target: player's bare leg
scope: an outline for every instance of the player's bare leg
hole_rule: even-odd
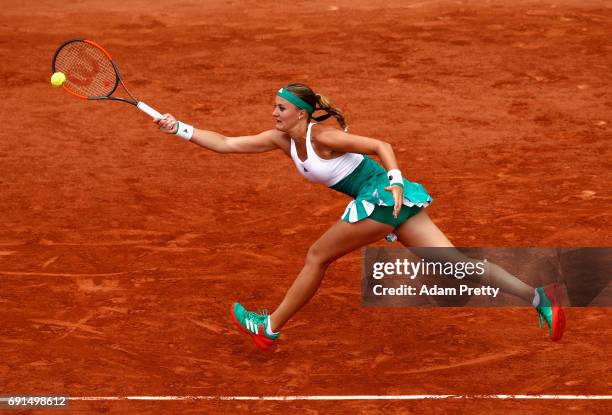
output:
[[[270,317],[271,329],[275,331],[279,329],[302,307],[309,301],[317,290],[330,264],[335,260],[354,250],[381,239],[392,230],[391,226],[369,219],[350,224],[339,220],[319,238],[310,248],[305,260],[305,265],[287,292],[281,303]]]
[[[401,243],[424,260],[454,262],[480,262],[466,256],[455,248],[444,234],[431,220],[425,210],[421,210],[418,214],[408,220],[395,230],[396,235]],[[525,283],[496,264],[487,261],[485,267],[485,274],[476,278],[467,278],[481,283],[485,283],[501,289],[505,293],[511,294],[523,299],[530,304],[534,297],[534,288]],[[426,247],[444,247],[449,249],[431,250]]]

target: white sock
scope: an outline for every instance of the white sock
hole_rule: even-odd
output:
[[[278,334],[277,332],[273,332],[271,329],[271,323],[270,316],[268,316],[267,319],[266,333],[269,335],[274,335]]]
[[[537,307],[539,305],[540,301],[540,297],[538,292],[536,291],[538,290],[533,290],[535,291],[535,295],[533,300],[532,303],[534,307]]]

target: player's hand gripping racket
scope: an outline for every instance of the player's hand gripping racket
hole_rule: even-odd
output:
[[[160,113],[143,102],[136,99],[128,90],[122,80],[118,69],[109,53],[99,45],[92,41],[80,38],[76,38],[63,43],[55,53],[52,63],[52,73],[61,72],[67,76],[62,88],[70,94],[79,98],[91,100],[111,100],[129,103],[135,106],[153,118],[164,118]],[[124,98],[113,95],[120,84],[130,98]]]

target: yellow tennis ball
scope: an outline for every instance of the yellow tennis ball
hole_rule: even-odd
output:
[[[66,81],[66,77],[64,73],[62,72],[55,72],[51,77],[51,83],[53,86],[58,88],[62,86]]]

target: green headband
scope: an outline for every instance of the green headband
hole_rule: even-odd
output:
[[[314,108],[309,104],[285,88],[280,88],[277,95],[285,99],[293,104],[299,108],[306,110],[310,114],[314,113]]]

